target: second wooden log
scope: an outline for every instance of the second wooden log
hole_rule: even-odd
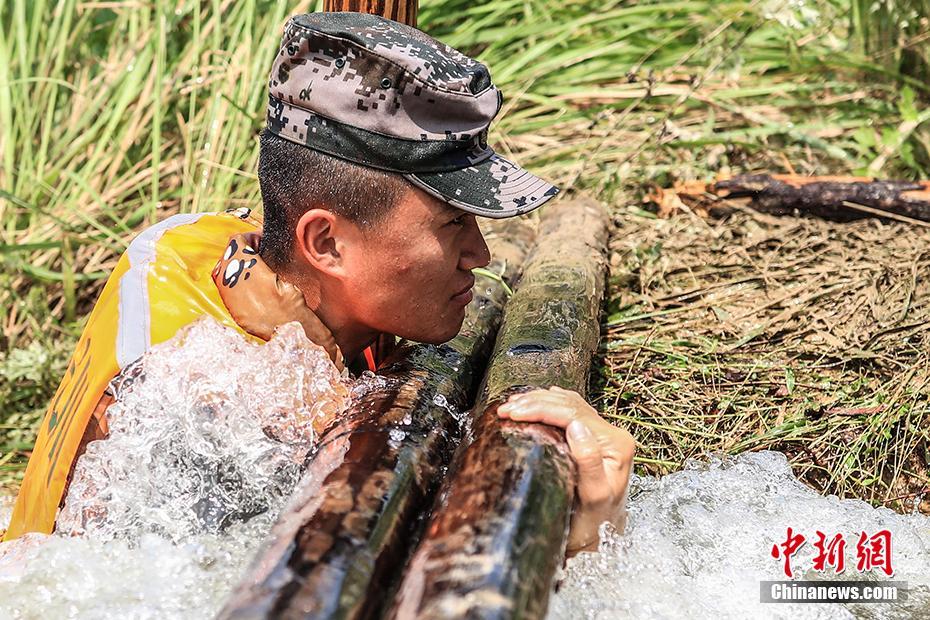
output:
[[[495,409],[515,390],[555,385],[585,393],[591,360],[599,339],[599,312],[604,289],[609,218],[603,208],[592,200],[566,200],[547,208],[541,219],[537,245],[528,257],[520,284],[508,304],[479,399],[473,411],[475,417],[467,445],[460,446],[426,532],[409,565],[390,616],[396,618],[543,618],[557,569],[562,564],[574,495],[574,468],[562,432],[546,425],[500,421]]]

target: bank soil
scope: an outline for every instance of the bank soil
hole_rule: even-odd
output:
[[[594,378],[599,407],[605,416],[629,427],[638,442],[638,469],[657,475],[675,470],[691,457],[766,449],[785,451],[796,474],[821,492],[859,498],[899,510],[930,509],[923,492],[930,490],[927,472],[930,299],[930,228],[871,219],[842,223],[789,215],[772,216],[734,205],[711,217],[684,210],[664,220],[631,214],[619,216],[611,242],[611,274],[600,374]]]

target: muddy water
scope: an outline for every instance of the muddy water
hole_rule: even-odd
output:
[[[343,409],[352,392],[365,391],[369,378],[350,388],[299,330],[287,331],[260,350],[220,327],[204,322],[183,336],[186,346],[161,345],[145,360],[144,382],[122,387],[121,403],[112,413],[111,439],[99,443],[79,465],[60,528],[80,535],[33,536],[0,546],[0,618],[200,618],[213,616],[238,580],[292,488],[303,456],[315,441],[315,429]],[[551,600],[549,619],[608,618],[869,618],[922,617],[930,615],[930,519],[917,515],[900,515],[862,503],[821,497],[794,479],[782,454],[765,452],[692,465],[684,471],[657,479],[634,478],[628,528],[624,536],[608,535],[598,554],[583,554],[569,563],[559,591]],[[911,600],[905,605],[760,605],[758,581],[781,579],[781,564],[770,556],[771,545],[783,541],[787,526],[812,538],[815,530],[846,535],[847,578],[855,577],[855,540],[859,532],[892,531],[895,579],[910,582]],[[824,579],[810,571],[814,549],[807,543],[793,559],[799,573]],[[10,502],[0,500],[0,527],[9,519]],[[285,411],[295,411],[304,424],[295,424]]]

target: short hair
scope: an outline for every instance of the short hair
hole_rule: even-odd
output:
[[[300,217],[311,208],[324,208],[348,219],[364,229],[371,228],[391,212],[411,185],[401,174],[367,167],[334,157],[284,139],[264,130],[261,135],[258,174],[263,204],[263,231],[260,254],[273,270],[285,269],[292,257],[295,226]]]

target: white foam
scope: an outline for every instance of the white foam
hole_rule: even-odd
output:
[[[31,535],[0,546],[0,617],[190,618],[214,615],[267,532],[300,475],[302,464],[319,431],[348,405],[349,390],[323,350],[309,341],[298,324],[285,325],[267,345],[251,344],[235,332],[207,318],[190,326],[171,341],[153,348],[143,359],[141,378],[119,389],[118,402],[108,410],[110,437],[90,444],[76,467],[73,481],[54,536]]]
[[[887,509],[876,509],[861,501],[821,496],[795,479],[783,454],[773,452],[759,452],[707,463],[692,463],[685,470],[661,478],[633,477],[629,519],[624,536],[605,535],[599,554],[580,554],[569,562],[560,589],[551,599],[549,620],[588,618],[848,618],[856,616],[881,618],[926,616],[930,611],[926,596],[930,579],[930,518],[919,515],[901,515]],[[785,580],[781,563],[770,555],[773,544],[784,542],[788,525],[813,541],[816,529],[831,535],[842,531],[847,542],[845,579],[888,579],[882,574],[855,574],[855,543],[861,530],[871,534],[886,528],[892,532],[894,579],[909,582],[911,599],[905,607],[873,603],[850,609],[839,604],[760,604],[760,580]],[[810,541],[795,554],[792,564],[805,579],[828,579],[837,577],[812,571],[814,548]]]

